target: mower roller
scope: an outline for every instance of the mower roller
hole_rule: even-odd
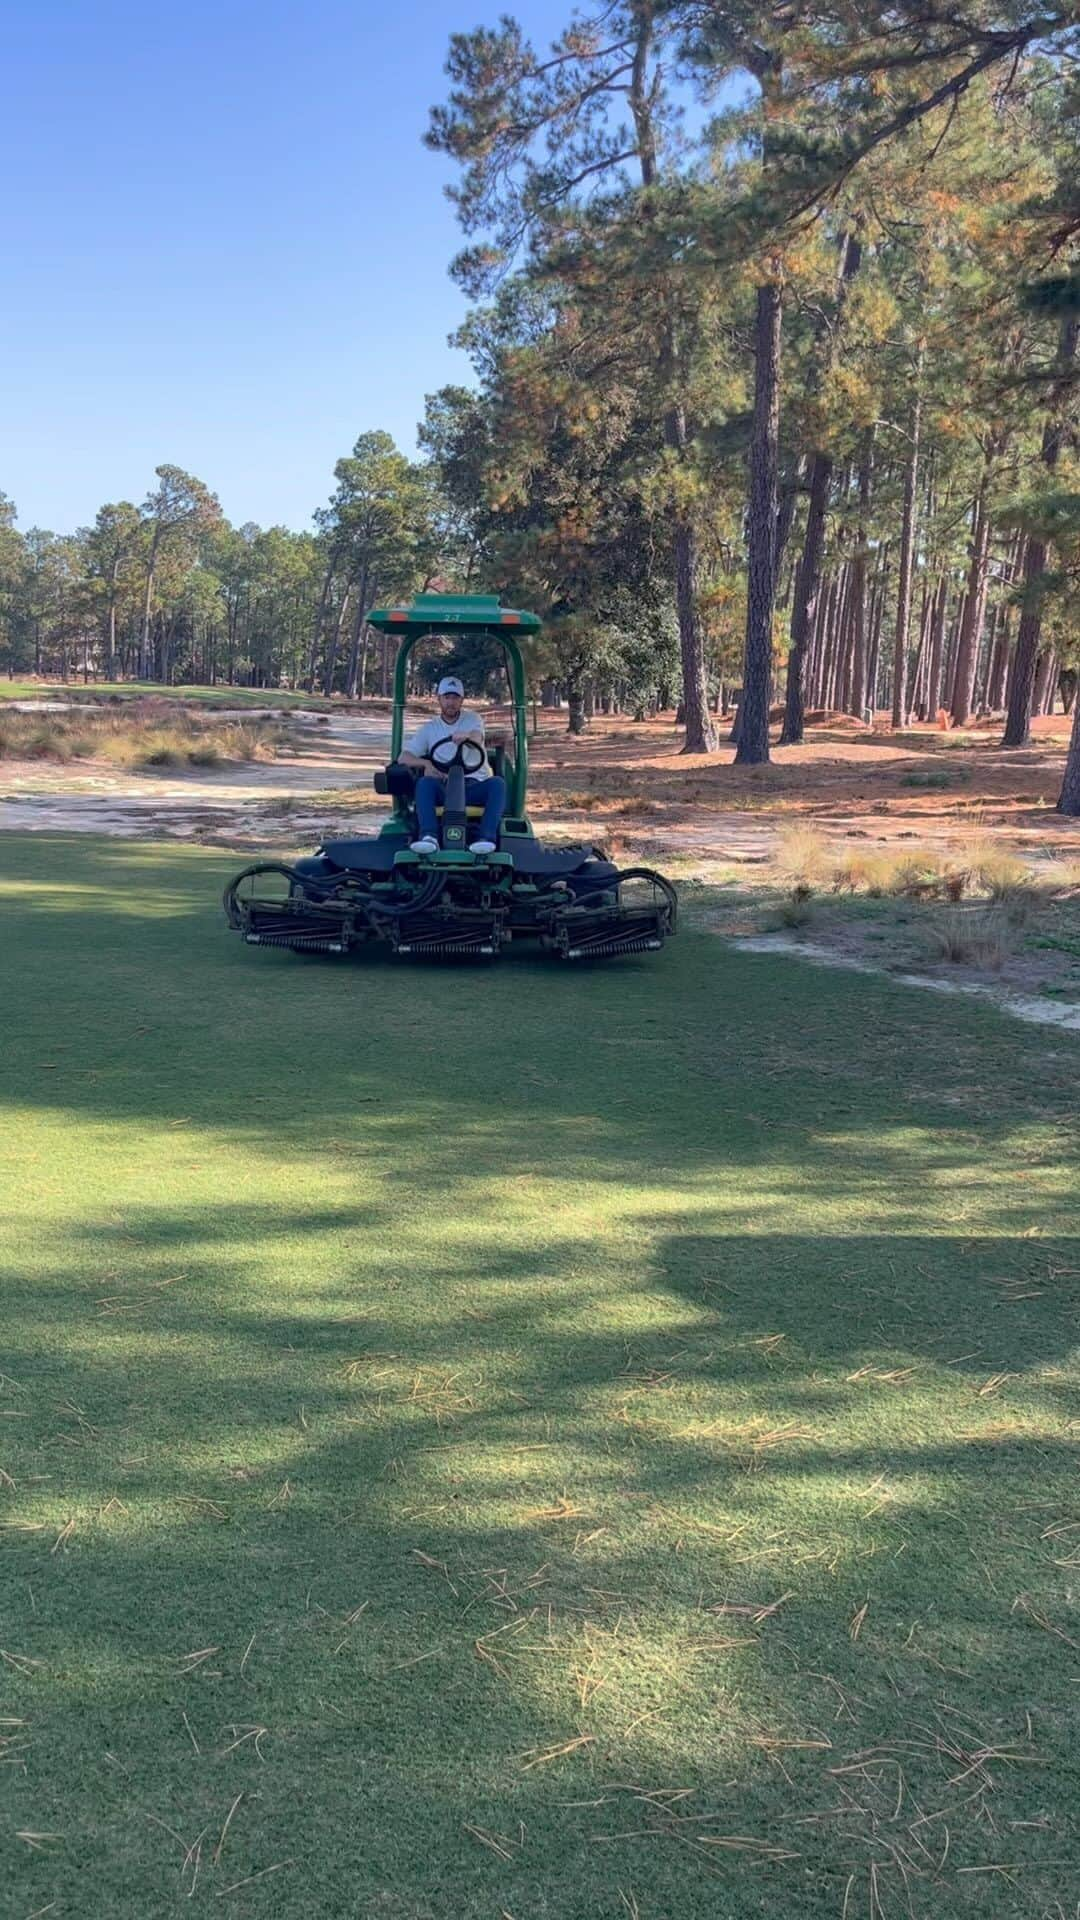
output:
[[[223,898],[228,923],[251,945],[284,947],[296,952],[339,954],[379,941],[403,957],[495,957],[509,945],[530,941],[567,962],[659,950],[676,925],[677,899],[672,883],[646,867],[619,869],[588,846],[541,846],[525,811],[528,770],[525,672],[516,633],[538,631],[542,623],[534,613],[504,609],[494,597],[423,594],[407,605],[372,610],[370,625],[401,636],[395,666],[390,764],[374,774],[375,789],[391,798],[394,808],[375,837],[331,841],[291,865],[271,861],[247,867],[230,882]],[[476,853],[470,842],[479,835],[480,809],[466,806],[465,781],[483,765],[485,750],[473,742],[438,741],[428,755],[447,777],[439,849],[419,854],[409,845],[419,834],[414,805],[415,771],[402,764],[408,658],[420,640],[447,633],[495,637],[503,647],[513,705],[513,755],[500,741],[485,752],[492,770],[507,781],[507,812],[500,825],[497,851]]]

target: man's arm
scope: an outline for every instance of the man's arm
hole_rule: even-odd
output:
[[[427,757],[428,741],[428,724],[424,724],[412,735],[407,746],[403,748],[398,757],[399,763],[412,770],[441,777],[438,769]]]

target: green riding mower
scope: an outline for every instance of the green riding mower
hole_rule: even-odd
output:
[[[266,862],[248,867],[230,882],[223,899],[228,922],[250,945],[284,947],[297,952],[343,954],[375,941],[403,956],[496,956],[509,945],[529,941],[570,962],[658,950],[676,927],[677,896],[670,882],[644,866],[621,870],[587,846],[541,846],[525,813],[528,769],[525,671],[516,635],[540,630],[536,614],[502,608],[496,598],[423,594],[408,605],[373,610],[368,619],[375,629],[400,635],[394,682],[390,764],[374,775],[375,789],[391,798],[393,809],[376,836],[330,841],[293,865]],[[486,749],[491,771],[506,781],[507,803],[495,850],[473,851],[472,841],[480,837],[480,809],[466,805],[466,780],[482,766],[485,750],[471,742],[436,741],[428,756],[445,774],[440,847],[416,852],[415,770],[402,764],[408,660],[417,644],[433,633],[494,638],[502,644],[513,707],[513,749],[501,741]]]

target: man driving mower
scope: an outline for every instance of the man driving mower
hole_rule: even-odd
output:
[[[448,675],[439,681],[437,692],[440,718],[427,721],[412,734],[399,756],[400,763],[418,772],[414,798],[421,837],[411,843],[413,852],[433,853],[439,850],[437,808],[444,798],[447,775],[429,757],[435,747],[447,741],[459,746],[466,742],[484,751],[484,721],[479,714],[463,710],[464,688],[460,679]],[[481,765],[465,779],[466,804],[483,808],[479,837],[472,842],[472,850],[479,854],[495,852],[499,827],[506,805],[506,782],[491,772],[485,754]]]

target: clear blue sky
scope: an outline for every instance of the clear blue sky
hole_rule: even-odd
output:
[[[16,501],[20,525],[71,531],[108,499],[143,499],[162,460],[185,466],[216,490],[230,519],[304,526],[332,488],[332,464],[364,429],[383,426],[411,451],[425,393],[469,370],[445,339],[465,310],[446,268],[461,239],[442,190],[451,170],[420,144],[429,106],[445,96],[443,65],[450,30],[496,19],[506,0],[226,0],[190,0],[172,9],[129,0],[37,0],[5,16],[0,215],[0,488]],[[570,10],[561,0],[526,0],[515,12],[544,41]]]

